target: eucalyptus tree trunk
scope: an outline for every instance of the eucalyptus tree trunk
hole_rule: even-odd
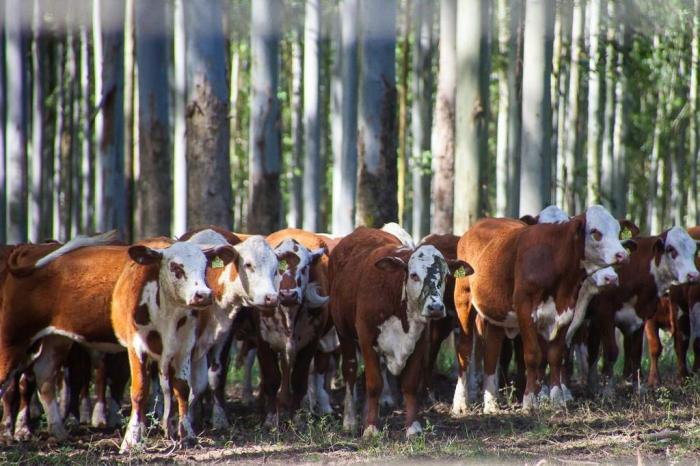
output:
[[[553,0],[534,0],[527,3],[524,26],[523,83],[523,108],[529,110],[523,113],[521,160],[520,214],[534,214],[540,211],[551,202],[551,127],[552,123],[551,110],[550,80],[552,67],[553,25]]]
[[[600,192],[602,203],[612,210],[614,206],[613,200],[616,180],[614,169],[614,156],[613,152],[614,140],[615,93],[616,46],[615,42],[616,21],[615,1],[608,1],[605,25],[606,35],[605,59],[605,87],[603,128],[601,154]]]
[[[454,172],[460,176],[459,183],[455,183],[453,224],[455,233],[460,235],[479,218],[485,214],[485,195],[483,182],[486,170],[487,143],[488,139],[489,85],[490,63],[489,48],[490,2],[485,0],[466,0],[458,3],[457,12],[457,72],[458,79],[456,90],[456,139]]]
[[[556,159],[556,174],[554,178],[556,185],[553,201],[559,206],[563,208],[565,204],[567,182],[566,178],[567,168],[565,153],[566,142],[572,132],[566,127],[567,107],[569,99],[569,88],[571,68],[570,64],[571,50],[571,36],[573,16],[573,2],[559,2],[559,11],[561,27],[559,33],[561,37],[561,47],[559,59],[559,68],[556,92],[558,99],[556,113],[556,119],[553,123],[557,127],[556,138],[556,143],[553,149]]]
[[[616,42],[618,46],[615,77],[615,109],[613,137],[614,190],[613,213],[619,219],[627,214],[628,185],[628,165],[626,143],[628,136],[630,106],[630,96],[628,91],[630,75],[629,64],[629,55],[632,43],[630,29],[628,25],[627,10],[627,0],[617,3],[616,14],[617,23],[616,32]]]
[[[568,19],[567,10],[570,2],[555,2],[553,40],[552,71],[551,80],[550,99],[552,111],[551,164],[552,187],[551,198],[554,203],[556,203],[558,173],[559,163],[557,157],[558,153],[559,129],[560,90],[561,82],[566,80],[565,73],[566,68],[564,64],[563,55],[565,48],[566,38],[568,26],[566,23]]]
[[[62,236],[63,226],[66,222],[65,213],[62,207],[64,203],[65,194],[61,180],[61,176],[64,171],[63,162],[64,107],[66,99],[65,84],[66,45],[64,41],[59,41],[56,45],[56,85],[55,100],[56,114],[54,140],[53,161],[53,172],[51,185],[53,193],[52,198],[53,202],[52,213],[52,238],[62,241],[67,239]]]
[[[665,96],[663,90],[659,90],[656,105],[656,115],[653,132],[649,174],[648,177],[648,193],[647,200],[648,204],[647,219],[646,223],[649,229],[650,234],[659,234],[661,231],[661,224],[660,203],[656,201],[661,197],[659,189],[663,179],[663,162],[660,157],[661,145],[662,126],[665,116]]]
[[[288,225],[297,228],[302,228],[303,208],[301,169],[304,162],[304,110],[302,97],[303,93],[303,32],[297,27],[294,32],[291,47],[292,54],[291,63],[291,121],[292,143],[292,162],[289,168],[289,186],[290,192],[288,218]]]
[[[600,160],[601,152],[603,119],[604,85],[604,64],[600,38],[601,30],[601,16],[604,5],[604,0],[591,0],[589,10],[590,14],[589,23],[590,51],[588,83],[587,156],[587,187],[586,201],[588,205],[600,203]]]
[[[456,68],[456,19],[457,7],[456,0],[440,0],[440,27],[439,50],[438,79],[435,114],[435,133],[432,141],[433,153],[432,165],[433,169],[433,212],[432,231],[441,234],[451,233],[453,229],[454,179],[455,116]]]
[[[279,178],[281,161],[281,118],[279,104],[277,97],[278,77],[279,40],[281,29],[282,4],[280,0],[257,0],[251,3],[252,16],[251,33],[251,57],[252,61],[251,82],[250,149],[248,228],[250,232],[267,234],[278,229],[281,222],[281,198]]]
[[[342,139],[339,159],[333,164],[333,233],[337,235],[345,235],[350,233],[354,228],[357,174],[357,150],[358,92],[358,5],[360,0],[341,0],[340,7],[340,69],[342,85],[341,92],[340,113],[342,117]]]
[[[139,100],[138,111],[139,133],[139,177],[136,185],[138,190],[137,207],[138,227],[135,231],[136,238],[141,238],[161,235],[170,236],[171,222],[172,176],[172,165],[170,147],[169,108],[169,88],[162,84],[168,82],[168,51],[167,40],[168,0],[152,0],[148,2],[136,1],[135,12],[136,50],[138,70],[138,92]]]
[[[6,172],[5,163],[7,159],[6,141],[5,137],[6,123],[5,112],[0,110],[0,224],[0,244],[6,244],[6,223],[7,219],[6,214]],[[0,21],[0,108],[5,109],[7,100],[5,89],[6,80],[5,59],[5,24],[4,19]],[[5,11],[2,11],[4,17]]]
[[[396,119],[397,101],[395,78],[396,21],[397,7],[396,0],[377,2],[373,0],[360,0],[360,20],[362,35],[362,61],[360,83],[360,97],[358,143],[358,159],[359,165],[356,220],[358,224],[373,227],[381,227],[384,223],[398,220],[397,189]]]
[[[572,19],[572,28],[570,70],[569,88],[565,122],[564,126],[568,132],[564,147],[565,173],[561,175],[564,182],[565,190],[563,194],[565,201],[565,210],[572,214],[576,213],[576,201],[578,177],[577,172],[577,152],[580,145],[579,121],[582,117],[581,113],[579,96],[582,78],[584,46],[585,0],[574,0]]]
[[[7,204],[5,221],[7,242],[11,244],[24,242],[28,240],[27,221],[27,150],[28,128],[27,101],[29,94],[28,71],[26,67],[27,45],[27,38],[24,26],[30,23],[31,9],[25,0],[6,0],[4,6],[6,86],[5,106],[6,118],[5,134],[6,142],[5,176],[6,200]]]
[[[89,48],[89,31],[87,23],[83,22],[80,27],[80,53],[82,57],[80,64],[80,90],[79,117],[83,135],[80,150],[82,181],[81,194],[81,231],[87,234],[93,233],[94,203],[94,172],[93,168],[92,121],[93,106],[91,102],[91,92],[92,72]],[[86,8],[91,7],[87,4]]]
[[[689,94],[689,126],[688,131],[689,137],[690,173],[690,187],[687,201],[688,209],[686,220],[686,225],[698,225],[700,222],[700,214],[698,194],[698,159],[700,148],[700,122],[698,118],[698,99],[700,84],[700,80],[698,76],[699,71],[700,51],[700,0],[694,0],[692,14],[692,32],[691,55],[690,85]]]
[[[408,127],[408,103],[409,99],[408,82],[410,67],[410,55],[411,43],[410,39],[411,9],[412,0],[404,0],[404,5],[400,48],[401,52],[399,65],[398,92],[398,173],[397,177],[398,187],[397,199],[398,203],[398,216],[399,222],[408,231],[412,230],[412,202],[408,195],[409,190],[406,186],[409,182]]]
[[[66,79],[67,91],[66,114],[65,119],[68,132],[68,145],[65,157],[66,175],[63,180],[65,184],[66,200],[66,208],[68,220],[63,226],[65,231],[64,237],[71,238],[82,232],[80,224],[81,214],[80,190],[82,186],[82,177],[80,159],[80,127],[79,98],[80,94],[79,73],[81,59],[79,37],[76,31],[70,31],[67,38],[67,49],[68,53],[66,67],[67,75]]]
[[[98,0],[93,2],[93,34],[95,69],[95,92],[98,110],[95,120],[96,136],[98,151],[95,170],[95,198],[96,230],[101,231],[117,229],[123,237],[126,233],[126,197],[124,155],[124,40],[123,34],[125,11],[123,2],[103,2]]]
[[[433,38],[433,21],[434,15],[433,0],[415,0],[414,16],[416,36],[413,54],[413,95],[411,124],[412,124],[413,145],[412,149],[413,169],[412,177],[413,183],[413,219],[412,223],[414,240],[418,242],[430,232],[430,198],[431,178],[430,174],[431,160],[431,131],[432,127],[433,69],[434,43]]]
[[[124,174],[126,209],[125,222],[126,240],[132,242],[136,226],[140,219],[136,218],[136,210],[135,205],[136,201],[135,182],[134,178],[138,169],[138,113],[137,90],[136,76],[135,51],[134,0],[125,0],[124,44],[124,117],[125,121],[124,132]]]
[[[226,44],[221,21],[225,11],[222,3],[214,3],[203,0],[187,0],[184,4],[187,61],[186,133],[187,137],[187,227],[212,224],[227,228],[232,228],[232,197],[229,156],[228,90],[225,66],[226,56]]]
[[[184,0],[174,0],[173,9],[173,52],[174,74],[173,78],[175,91],[173,97],[173,120],[174,125],[173,144],[173,206],[172,233],[178,236],[186,233],[188,224],[187,211],[188,188],[187,183],[187,168],[186,103],[186,91],[187,83],[185,21]]]
[[[321,137],[320,92],[321,48],[321,5],[320,0],[305,0],[304,40],[304,66],[303,81],[305,153],[303,168],[303,228],[309,231],[318,231],[320,224],[320,200],[322,174],[321,163]]]

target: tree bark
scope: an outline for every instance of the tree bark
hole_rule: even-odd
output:
[[[6,127],[5,111],[0,111],[0,221],[2,221],[2,226],[0,226],[0,244],[6,244],[6,224],[7,220],[6,213],[6,168],[7,152],[5,135]],[[2,10],[3,18],[0,22],[0,108],[5,109],[7,101],[5,92],[6,86],[5,51],[5,29],[4,12]]]
[[[95,170],[96,214],[96,230],[101,231],[117,229],[123,238],[126,233],[126,197],[124,155],[124,47],[123,33],[125,10],[123,2],[108,2],[94,1],[93,6],[93,34],[95,61],[95,91],[98,110],[95,122],[98,151]]]
[[[550,81],[552,65],[553,27],[553,0],[534,0],[529,2],[525,13],[524,32],[523,78],[523,108],[530,110],[523,113],[521,161],[520,214],[536,214],[551,202],[551,124],[552,126],[550,95]]]
[[[411,9],[412,0],[405,0],[403,14],[401,42],[399,47],[401,51],[397,91],[398,95],[398,173],[397,177],[398,189],[397,197],[398,203],[398,215],[399,221],[408,232],[412,229],[411,200],[408,195],[409,173],[408,124],[408,103],[409,99],[408,82],[410,67],[410,55],[411,43],[410,39]]]
[[[556,175],[553,177],[556,183],[555,195],[552,200],[559,206],[565,207],[567,183],[566,177],[567,167],[565,148],[570,131],[566,126],[566,121],[569,98],[569,85],[571,68],[570,64],[571,50],[571,36],[573,16],[573,2],[559,2],[561,21],[561,45],[559,69],[559,75],[556,92],[558,94],[557,117],[554,123],[557,127],[556,144],[552,152],[556,154]]]
[[[395,80],[396,19],[397,7],[396,0],[388,0],[380,3],[372,0],[360,0],[360,17],[363,44],[362,59],[359,130],[358,135],[358,148],[359,168],[357,198],[357,223],[371,227],[381,227],[385,222],[398,221],[397,189],[396,117],[397,103]]]
[[[354,228],[357,182],[357,133],[358,111],[358,0],[341,0],[340,7],[340,20],[341,38],[339,46],[341,50],[341,74],[342,88],[341,92],[342,140],[339,160],[335,161],[333,171],[333,233],[339,235],[348,235]]]
[[[82,216],[80,221],[82,233],[90,234],[94,232],[94,167],[92,138],[93,132],[92,120],[93,106],[91,102],[92,91],[91,84],[93,76],[91,72],[92,68],[91,55],[89,51],[89,32],[88,25],[83,22],[80,27],[80,53],[82,57],[80,64],[80,91],[79,116],[82,129],[82,136],[80,152],[82,180],[81,193],[81,206],[80,211]],[[90,4],[85,7],[90,9]]]
[[[490,70],[489,46],[490,2],[483,0],[469,0],[460,2],[457,9],[457,71],[459,78],[456,89],[456,122],[455,173],[460,175],[460,182],[455,184],[454,211],[453,222],[455,234],[461,234],[479,218],[485,214],[485,205],[484,178],[486,170],[486,162],[488,133],[489,91],[488,87]]]
[[[186,232],[188,223],[187,210],[188,189],[187,184],[187,146],[186,125],[186,89],[187,83],[185,23],[184,0],[174,0],[173,13],[173,51],[174,73],[173,117],[174,123],[173,148],[173,206],[172,233],[179,236]]]
[[[306,0],[304,30],[304,71],[303,75],[304,93],[304,117],[305,151],[303,175],[303,228],[309,231],[318,231],[320,224],[320,197],[322,180],[321,157],[321,134],[320,95],[321,43],[321,5],[320,0]]]
[[[603,105],[605,92],[604,85],[604,64],[600,38],[601,30],[601,16],[604,5],[604,0],[591,0],[589,9],[590,13],[589,24],[590,48],[588,92],[587,147],[587,188],[586,201],[588,205],[600,203],[600,168],[603,121]]]
[[[605,23],[606,35],[605,71],[604,128],[602,137],[601,160],[601,175],[600,182],[601,200],[605,206],[614,212],[614,196],[616,180],[614,165],[614,156],[613,149],[614,145],[615,107],[615,75],[617,58],[615,45],[616,17],[616,3],[612,1],[607,1],[607,19]]]
[[[411,120],[413,139],[412,153],[413,207],[412,211],[413,217],[412,226],[414,239],[417,243],[430,232],[430,195],[431,181],[430,170],[432,157],[430,152],[431,146],[433,82],[433,57],[434,53],[433,30],[434,9],[432,0],[415,0],[414,16],[416,36],[413,54],[413,89],[412,116]]]
[[[290,191],[288,221],[289,226],[302,229],[303,209],[304,209],[302,191],[302,169],[304,161],[304,136],[303,75],[304,69],[303,56],[303,31],[298,28],[293,32],[294,36],[291,45],[292,54],[291,63],[291,121],[292,143],[292,162],[289,167],[289,187]]]
[[[6,81],[5,110],[6,114],[5,139],[6,146],[5,175],[6,203],[7,202],[5,223],[6,229],[6,241],[10,244],[26,242],[28,238],[27,221],[28,192],[27,185],[27,130],[28,126],[27,101],[29,95],[27,71],[25,61],[27,54],[27,39],[24,26],[30,23],[31,11],[25,0],[5,0],[4,9]]]
[[[172,169],[170,146],[169,107],[168,87],[162,84],[168,81],[167,73],[169,61],[166,33],[166,22],[168,18],[168,0],[154,0],[147,2],[137,1],[135,5],[136,54],[138,67],[139,123],[139,177],[136,184],[138,191],[137,209],[138,227],[135,233],[138,238],[162,235],[169,236],[171,227]]]
[[[456,17],[457,9],[456,0],[440,0],[440,27],[439,50],[438,79],[435,114],[435,133],[432,141],[433,153],[432,165],[433,169],[433,211],[432,231],[441,234],[452,233],[454,196],[454,158],[455,136],[455,103],[456,81]]]
[[[700,212],[698,194],[698,156],[700,156],[700,121],[698,118],[698,100],[700,85],[699,73],[700,49],[700,0],[694,0],[692,14],[691,70],[690,70],[689,111],[690,118],[688,131],[689,137],[690,173],[690,187],[687,200],[688,212],[686,219],[686,225],[696,225],[700,224]]]
[[[252,2],[251,51],[252,60],[251,81],[250,149],[248,228],[250,232],[266,234],[279,229],[281,218],[281,197],[279,179],[281,160],[281,116],[277,97],[278,75],[278,46],[281,24],[282,4],[280,0],[258,0]]]

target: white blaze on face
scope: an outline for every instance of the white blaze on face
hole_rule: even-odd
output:
[[[597,268],[615,264],[628,257],[628,253],[622,245],[620,239],[620,223],[605,208],[599,205],[590,206],[586,211],[585,244],[584,266],[587,272],[591,273]]]
[[[405,290],[409,308],[419,310],[421,316],[426,317],[430,316],[432,312],[440,307],[444,313],[443,300],[447,270],[447,264],[441,253],[433,245],[421,245],[411,256],[408,263],[408,274]]]
[[[162,254],[159,279],[160,285],[166,297],[175,302],[187,306],[196,304],[198,300],[211,297],[211,291],[206,282],[206,269],[208,261],[199,245],[187,242],[177,242],[166,248],[157,250]]]
[[[567,223],[569,220],[569,216],[561,209],[555,205],[550,205],[541,211],[538,217],[538,223],[543,224],[548,224]]]
[[[275,253],[262,236],[252,236],[234,247],[239,255],[237,260],[238,270],[238,277],[243,293],[242,298],[246,305],[257,307],[266,307],[266,296],[277,295],[277,288],[275,282],[278,266],[278,260]]]
[[[662,253],[657,265],[656,257],[652,258],[650,271],[655,281],[659,295],[661,295],[667,291],[670,286],[696,281],[698,277],[698,272],[694,260],[697,247],[696,243],[688,234],[686,230],[681,227],[676,226],[667,231]]]

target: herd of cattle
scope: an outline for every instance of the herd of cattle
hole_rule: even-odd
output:
[[[429,235],[418,245],[395,223],[376,229],[360,227],[343,239],[289,228],[265,237],[237,234],[213,226],[191,231],[179,239],[153,238],[126,246],[109,233],[70,241],[0,246],[0,391],[4,410],[0,435],[5,441],[28,439],[30,398],[37,390],[51,435],[62,441],[68,437],[64,421],[67,412],[78,412],[81,421],[104,427],[119,405],[130,376],[131,416],[121,443],[122,452],[141,443],[146,432],[150,385],[156,380],[162,393],[161,425],[167,436],[176,434],[184,445],[194,442],[194,426],[228,427],[224,391],[233,336],[256,348],[261,374],[260,395],[267,425],[275,425],[282,414],[295,415],[306,396],[315,413],[332,413],[326,386],[336,357],[341,361],[345,388],[343,428],[357,429],[357,389],[359,357],[364,361],[366,409],[364,436],[378,432],[379,405],[389,378],[397,377],[405,406],[406,435],[422,431],[417,416],[421,396],[429,391],[433,366],[441,342],[455,330],[458,376],[451,410],[463,414],[476,393],[482,390],[484,413],[497,412],[499,387],[506,378],[513,377],[525,412],[533,410],[544,399],[558,408],[571,400],[570,386],[574,355],[588,384],[610,394],[614,390],[613,367],[618,355],[615,328],[624,333],[624,376],[638,379],[645,332],[651,356],[647,385],[658,386],[659,328],[672,331],[680,376],[688,376],[686,356],[691,339],[695,339],[696,367],[700,364],[700,279],[695,260],[699,230],[674,227],[656,236],[639,236],[639,229],[629,221],[615,219],[603,206],[593,206],[573,218],[552,205],[536,216],[517,219],[481,219],[463,235]],[[605,356],[601,375],[596,370],[601,345]],[[514,377],[506,370],[514,356],[517,370]],[[91,407],[89,389],[93,375],[95,403]],[[173,399],[177,404],[177,417],[171,415]],[[64,387],[60,407],[57,386]]]

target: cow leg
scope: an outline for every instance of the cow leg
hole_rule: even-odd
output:
[[[244,376],[242,392],[242,398],[244,403],[252,403],[254,399],[252,384],[252,370],[255,360],[257,351],[256,347],[253,346],[249,348],[246,345],[246,351],[244,361]]]
[[[420,338],[416,344],[414,351],[409,357],[401,374],[401,388],[404,396],[405,412],[405,425],[407,438],[422,432],[422,427],[419,421],[416,419],[418,410],[418,402],[417,395],[421,385],[423,370],[423,359],[429,344],[428,333],[424,330]]]
[[[18,441],[29,441],[32,435],[30,427],[31,415],[31,406],[32,400],[37,389],[36,379],[31,371],[28,370],[23,372],[19,378],[18,384],[19,388],[19,405],[16,417],[14,439]]]
[[[345,339],[339,336],[340,338],[342,357],[342,368],[345,385],[344,411],[343,416],[343,430],[354,432],[357,427],[356,396],[355,392],[357,376],[357,355],[354,341],[350,339]]]
[[[561,330],[557,332],[557,337],[552,341],[548,342],[547,347],[547,361],[549,365],[550,373],[550,403],[557,408],[566,408],[566,401],[563,390],[562,383],[562,365],[565,352],[565,331]]]
[[[630,356],[630,369],[632,378],[633,386],[637,387],[637,389],[641,389],[640,385],[642,380],[641,365],[643,346],[644,327],[641,327],[629,336]]]
[[[127,352],[105,355],[105,365],[110,393],[109,402],[110,406],[108,418],[108,426],[113,427],[117,425],[121,425],[122,418],[121,411],[122,398],[126,387],[129,381],[129,361]]]
[[[515,355],[516,369],[515,387],[516,397],[521,402],[524,394],[526,383],[526,370],[522,342],[522,338],[518,335],[513,340],[513,350]]]
[[[192,420],[197,424],[201,421],[200,417],[195,415],[195,412],[201,412],[201,402],[202,396],[206,391],[208,387],[208,374],[207,359],[206,355],[204,355],[196,360],[191,360],[191,385],[190,394],[188,402],[188,412]]]
[[[333,411],[330,402],[330,397],[326,389],[326,376],[330,370],[332,354],[320,351],[316,351],[313,364],[313,369],[309,377],[309,387],[308,392],[310,409],[320,415],[331,414]]]
[[[106,402],[106,378],[107,378],[105,356],[104,354],[98,354],[93,358],[94,376],[94,387],[96,399],[92,414],[91,425],[96,428],[103,428],[107,427]]]
[[[145,355],[141,356],[136,353],[132,348],[128,348],[128,354],[130,367],[131,381],[130,395],[131,399],[131,416],[119,452],[124,453],[140,443],[146,430],[145,419],[147,408],[150,378],[148,361]]]
[[[428,398],[432,401],[436,401],[433,386],[435,364],[442,344],[448,337],[451,333],[454,327],[454,317],[449,315],[444,318],[430,322],[430,346],[425,374],[425,385]]]
[[[662,351],[662,347],[658,331],[658,327],[654,319],[650,319],[645,322],[644,329],[647,338],[650,361],[648,380],[649,387],[655,388],[659,386],[660,382],[658,367],[658,363],[659,357]]]
[[[623,380],[632,380],[633,376],[634,376],[632,366],[633,368],[632,353],[632,340],[631,335],[623,334],[623,348],[624,352],[623,354],[624,358],[623,373]]]
[[[476,313],[472,310],[472,316],[473,340],[473,344],[468,374],[468,399],[472,404],[477,402],[483,386],[484,372],[483,363],[484,365],[484,342],[485,328],[487,324],[485,320],[475,315]]]
[[[229,424],[225,409],[225,385],[228,367],[229,358],[228,354],[234,333],[230,331],[223,341],[215,343],[208,356],[208,381],[212,396],[212,405],[211,424],[214,429],[225,429],[229,427]]]
[[[291,388],[291,402],[289,407],[290,411],[290,415],[294,415],[300,408],[303,399],[307,392],[309,376],[310,366],[316,351],[316,344],[311,344],[302,349],[297,355],[295,360],[294,365],[291,369],[291,378],[290,382]]]
[[[383,381],[382,390],[379,398],[379,402],[381,407],[387,409],[392,409],[397,405],[392,388],[395,384],[395,380],[388,370],[385,364],[380,364],[382,380]]]
[[[471,355],[474,344],[472,329],[474,318],[470,318],[471,308],[471,304],[468,300],[458,299],[459,294],[455,292],[456,305],[458,312],[458,319],[460,327],[460,333],[456,342],[456,354],[458,365],[458,376],[451,410],[454,415],[463,415],[467,413],[467,407],[469,400],[469,372]],[[459,287],[460,280],[456,281]]]
[[[601,322],[600,329],[600,341],[602,344],[604,356],[602,371],[603,387],[603,392],[602,394],[604,398],[611,398],[615,396],[614,366],[619,354],[619,350],[615,335],[615,327],[612,320],[609,322]],[[592,345],[588,345],[590,354],[589,359],[594,361],[590,369],[592,373],[594,371],[598,353],[597,348]],[[593,330],[591,335],[597,332]]]
[[[509,368],[511,360],[513,356],[513,341],[507,338],[504,338],[501,345],[498,367],[498,371],[499,389],[507,387],[511,381],[509,375]]]
[[[522,406],[523,412],[530,412],[536,408],[537,381],[538,371],[542,360],[542,356],[539,341],[539,337],[531,315],[534,308],[533,301],[540,303],[541,299],[534,300],[530,297],[520,296],[516,294],[514,298],[515,303],[520,303],[517,308],[518,321],[520,329],[520,335],[522,339],[524,358],[526,369],[526,383]]]
[[[2,397],[3,414],[1,424],[2,431],[0,433],[0,444],[7,445],[11,443],[13,439],[13,429],[15,416],[19,417],[17,408],[18,400],[18,384],[17,377],[13,377],[9,383]]]
[[[68,434],[63,423],[56,397],[56,378],[57,372],[65,360],[67,354],[73,342],[63,337],[57,336],[48,336],[43,339],[41,352],[33,366],[39,390],[39,397],[46,415],[49,431],[57,440],[62,441],[67,440]]]
[[[163,411],[160,424],[165,436],[170,438],[174,433],[171,423],[172,407],[172,398],[173,392],[171,384],[170,369],[170,362],[164,358],[160,359],[158,368],[159,382],[161,389],[163,400]]]
[[[500,353],[505,335],[504,328],[496,325],[489,324],[486,326],[485,339],[484,366],[483,408],[483,414],[493,414],[498,412],[498,377],[497,372]]]
[[[700,337],[695,337],[693,343],[694,362],[693,365],[693,373],[699,373],[700,371]]]
[[[379,400],[384,384],[379,357],[371,344],[364,344],[362,347],[362,353],[365,363],[365,375],[366,397],[367,415],[364,426],[363,437],[373,436],[378,434]]]
[[[277,427],[278,423],[277,402],[277,396],[282,380],[279,361],[277,356],[267,343],[260,338],[258,342],[258,350],[257,352],[261,374],[261,392],[264,399],[264,403],[266,414],[265,425],[268,427]]]
[[[195,436],[189,412],[189,396],[190,388],[187,381],[173,374],[172,383],[173,392],[177,402],[179,419],[178,422],[178,434],[180,443],[184,447],[192,447],[195,443]]]

